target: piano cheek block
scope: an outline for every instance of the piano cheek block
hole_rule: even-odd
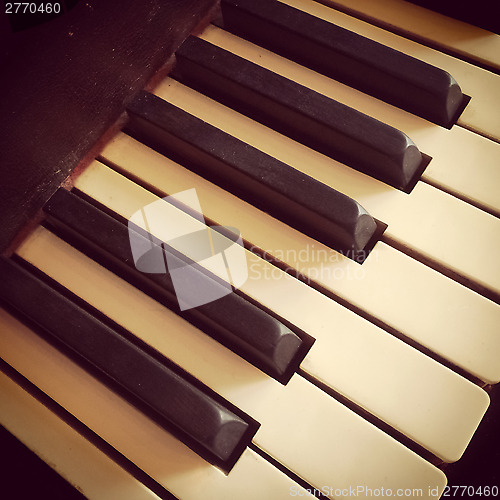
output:
[[[128,133],[208,180],[217,184],[264,211],[340,252],[348,253],[363,251],[366,243],[375,232],[377,224],[356,201],[309,176],[245,143],[152,94],[142,91],[128,107],[129,119],[126,129]]]
[[[176,65],[172,74],[174,78],[249,117],[349,166],[405,191],[414,183],[423,165],[423,157],[411,139],[402,132],[384,123],[249,61],[202,39],[190,36],[176,52]]]

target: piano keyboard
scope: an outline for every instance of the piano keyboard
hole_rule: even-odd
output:
[[[423,0],[418,0],[414,2],[401,2],[397,0],[381,0],[373,3],[368,0],[322,0],[322,3],[359,18],[367,20],[371,23],[431,47],[497,73],[500,69],[500,42],[495,34],[499,31],[498,20],[489,15],[487,2],[480,5],[477,10],[483,9],[479,15],[497,29],[486,28],[482,29],[478,24],[474,25],[471,19],[462,19],[462,23],[455,18],[449,17],[432,11],[432,4]],[[460,6],[463,10],[469,6],[463,1]],[[446,3],[440,2],[436,7],[446,7]],[[428,8],[421,8],[423,4],[428,4]],[[489,8],[493,9],[494,5],[492,2]],[[470,13],[477,9],[469,9]],[[493,33],[486,31],[490,29]]]
[[[0,264],[4,276],[0,289],[1,423],[89,498],[288,498],[292,496],[348,497],[397,496],[435,498],[448,494],[446,476],[467,449],[490,406],[489,392],[500,380],[500,269],[494,250],[500,246],[499,199],[500,122],[494,106],[500,105],[500,77],[457,56],[483,64],[486,50],[464,47],[449,55],[310,0],[280,0],[280,4],[335,24],[451,73],[470,100],[454,125],[446,128],[314,71],[235,34],[220,18],[196,36],[213,50],[219,48],[255,65],[257,78],[268,70],[315,93],[356,110],[355,117],[366,116],[410,139],[426,158],[421,178],[406,189],[339,160],[269,127],[262,115],[249,117],[236,101],[208,94],[180,68],[143,94],[152,104],[152,112],[136,99],[129,104],[126,124],[84,169],[76,171],[45,206],[42,220]],[[212,286],[227,285],[227,270],[210,259],[199,260],[199,248],[170,237],[165,221],[181,235],[184,227],[199,233],[209,225],[238,229],[244,242],[243,261],[231,262],[231,277],[248,276],[224,299],[183,312],[172,299],[172,269],[167,279],[137,271],[128,248],[128,233],[138,230],[153,252],[167,244],[173,254],[199,264],[199,271]],[[299,203],[267,204],[230,169],[252,167],[252,162],[283,168],[281,175],[300,180],[285,186],[296,200],[314,188],[318,194],[338,192],[372,222],[369,237],[356,241],[357,224],[342,226],[351,239],[328,239],[304,226]],[[184,136],[155,118],[174,108],[176,124],[189,123]],[[160,200],[195,188],[199,202],[169,203]],[[190,133],[199,122],[217,139],[204,151],[203,136]],[[100,354],[88,340],[96,331],[111,346]],[[308,217],[321,217],[322,203],[306,199]],[[280,197],[281,179],[270,180],[265,188]],[[215,235],[223,246],[235,243],[223,230]],[[23,303],[24,284],[40,297]],[[246,167],[226,145],[252,159]],[[357,1],[355,11],[369,13],[371,8]],[[216,169],[205,168],[210,158],[219,158]],[[142,222],[134,216],[154,206]],[[486,486],[499,488],[498,474]],[[437,34],[432,46],[446,44]],[[446,20],[451,30],[461,22]],[[58,319],[56,309],[70,312]],[[135,379],[134,369],[147,377]],[[181,390],[172,380],[183,379]],[[500,37],[491,34],[493,47]],[[218,181],[218,168],[226,174]]]

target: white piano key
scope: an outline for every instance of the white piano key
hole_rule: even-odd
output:
[[[500,185],[500,170],[498,166],[500,159],[500,144],[460,127],[454,127],[448,130],[376,99],[279,56],[213,26],[209,26],[200,37],[227,50],[351,107],[405,132],[417,145],[421,151],[431,156],[432,160],[425,170],[422,178],[439,187],[500,216],[500,199],[494,186]],[[167,80],[155,90],[158,95],[176,99],[181,96],[182,88],[178,83]],[[221,118],[217,123],[222,129],[228,117]],[[235,129],[231,128],[233,134],[239,133]],[[500,90],[500,75],[497,85]],[[173,103],[181,106],[177,101]],[[189,106],[185,100],[184,105]]]
[[[316,341],[301,367],[306,371],[396,428],[449,463],[459,459],[488,406],[488,398],[484,391],[451,371],[296,280],[279,272],[282,277],[275,280],[260,280],[260,289],[266,288],[266,293],[254,294],[255,299],[263,296],[265,305],[294,321],[296,325],[315,337]],[[114,295],[118,285],[111,289],[111,283],[120,281],[46,231],[40,230],[34,240],[26,242],[19,250],[19,255],[40,268],[63,285],[71,289],[86,301],[102,309],[106,296]],[[88,279],[81,283],[64,270],[78,267]],[[118,309],[103,311],[120,322],[120,301],[116,301]],[[435,415],[431,426],[425,422],[425,418],[432,411]],[[269,271],[270,264],[262,266],[259,275]],[[307,310],[317,311],[317,315],[303,314]],[[271,301],[271,297],[282,297],[281,302]],[[52,255],[50,260],[44,259],[43,255]],[[459,412],[461,419],[454,418]],[[292,311],[298,311],[292,318]],[[335,323],[334,331],[330,326]],[[251,265],[259,264],[255,260]],[[415,373],[422,373],[418,378]]]
[[[289,276],[279,272],[281,279],[259,280],[260,289],[265,288],[264,304],[282,314],[317,339],[302,366],[304,370],[376,415],[447,462],[458,460],[470,440],[488,405],[488,397],[484,391],[446,368]],[[115,296],[121,281],[48,232],[41,229],[38,234],[24,244],[17,253],[24,258],[118,322],[122,319],[122,300],[118,299],[114,310],[105,297]],[[77,279],[65,269],[80,269],[85,281]],[[431,413],[435,414],[431,425],[425,418]],[[303,314],[307,310],[315,310],[317,315]],[[273,297],[282,297],[280,302],[269,300]],[[259,274],[265,274],[267,264]],[[461,419],[455,419],[456,414],[462,415]],[[298,311],[294,318],[291,311]],[[415,373],[423,374],[415,378]]]
[[[500,198],[494,187],[500,185],[500,170],[498,166],[500,159],[500,144],[473,133],[463,128],[455,127],[451,130],[437,133],[427,128],[413,129],[413,135],[421,144],[425,144],[427,154],[431,155],[432,159],[421,177],[424,181],[441,189],[500,218]]]
[[[488,405],[488,397],[483,390],[347,310],[292,278],[284,276],[268,294],[284,298],[279,313],[298,309],[306,319],[296,323],[317,339],[301,368],[385,421],[444,460],[450,462],[458,460],[470,440]],[[115,292],[110,283],[118,280],[46,231],[41,231],[33,242],[28,242],[19,250],[19,254],[88,302],[101,309],[106,297]],[[87,275],[86,286],[63,269],[76,267]],[[120,310],[105,310],[116,321],[120,320]],[[304,314],[305,309],[317,311],[318,316]],[[425,419],[432,412],[434,416],[431,426]],[[54,260],[43,259],[42,255],[51,255]],[[267,299],[265,305],[275,305]],[[335,329],[331,331],[330,324],[335,324]],[[100,292],[99,296],[94,290],[95,286]],[[461,419],[454,419],[457,414],[461,415]]]
[[[2,332],[0,339],[0,354],[4,360],[135,464],[181,500],[205,498],[227,499],[242,498],[250,500],[270,496],[284,500],[289,498],[291,488],[305,495],[305,491],[294,482],[254,452],[247,449],[228,476],[206,462],[78,366],[23,325],[2,313],[0,317]],[[118,477],[114,465],[104,464],[108,467],[98,471],[98,483],[92,483],[93,477],[87,480],[86,475],[92,476],[97,473],[91,469],[79,473],[89,486],[84,492],[91,498],[152,498],[144,495],[139,483],[126,497],[129,478]],[[65,465],[69,468],[76,466],[75,457]],[[102,494],[97,491],[102,485],[106,488]],[[110,477],[101,478],[109,470]],[[36,436],[37,441],[43,440],[44,436]],[[117,483],[108,482],[117,477]],[[0,414],[6,414],[2,407]]]
[[[238,227],[242,232],[243,238],[284,262],[288,265],[387,324],[487,382],[500,382],[500,368],[497,361],[500,356],[500,336],[496,325],[500,322],[500,308],[495,304],[380,242],[362,266],[292,229],[127,136],[121,134],[109,144],[101,154],[133,178],[142,178],[147,183],[166,193],[195,187],[202,201],[205,215],[218,223]],[[279,280],[279,271],[255,256],[248,255],[250,276],[273,277],[260,286],[258,279],[248,280],[242,289],[307,331],[310,327],[304,320],[313,320],[313,315],[303,315],[300,303],[307,304],[307,296],[296,280]],[[97,167],[93,173],[89,170],[87,175],[95,175],[94,187],[103,186],[102,200],[106,202],[107,182],[117,185],[120,177]],[[290,307],[287,303],[297,293],[299,307]],[[112,176],[112,180],[100,179],[99,171]],[[306,310],[315,310],[314,301]],[[318,333],[313,330],[313,336],[318,338]],[[306,287],[309,294],[316,293]]]
[[[488,406],[488,397],[483,390],[434,361],[296,280],[282,273],[282,279],[264,280],[259,284],[266,287],[265,304],[291,319],[291,310],[299,311],[293,319],[297,325],[315,337],[316,341],[301,367],[309,373],[393,426],[444,460],[451,462],[459,459]],[[40,231],[34,242],[27,242],[19,250],[19,254],[96,307],[105,302],[105,297],[115,293],[110,283],[118,280],[46,231]],[[83,271],[90,288],[72,277],[64,269],[77,267]],[[103,311],[119,322],[120,309]],[[278,307],[266,297],[283,297]],[[430,426],[424,417],[432,412],[435,416]],[[307,310],[317,311],[317,315],[303,314]],[[51,255],[53,260],[42,259],[42,255]],[[461,419],[455,419],[456,414],[462,415]],[[100,291],[100,296],[94,291],[95,287]],[[333,323],[336,329],[329,328]]]
[[[406,37],[417,37],[418,42],[431,45],[465,58],[475,63],[481,63],[500,70],[500,35],[489,32],[483,29],[446,16],[409,2],[398,0],[321,0],[324,4],[339,9],[345,8],[357,16],[361,16],[373,24],[377,24],[390,31],[396,30]]]
[[[419,182],[409,195],[345,166],[251,120],[174,81],[166,79],[155,92],[170,102],[277,158],[356,200],[374,217],[388,224],[386,235],[401,245],[408,246],[409,250],[435,262],[439,267],[461,276],[496,295],[500,295],[500,260],[491,258],[491,249],[500,246],[500,219],[482,211],[435,188]]]
[[[98,500],[120,499],[127,500],[157,500],[159,497],[90,442],[45,406],[25,391],[4,373],[0,372],[0,392],[2,396],[2,404],[0,408],[0,424],[15,436],[77,489],[88,498]],[[1,309],[0,314],[0,325],[13,331],[25,328]]]
[[[406,487],[427,489],[431,486],[442,490],[446,481],[442,472],[296,374],[285,387],[265,375],[144,294],[103,269],[90,274],[92,268],[101,268],[40,227],[23,246],[22,255],[30,254],[30,261],[44,270],[46,265],[60,271],[59,277],[66,275],[64,284],[92,298],[91,303],[127,329],[174,361],[221,395],[255,418],[262,424],[254,438],[254,443],[307,481],[318,487],[348,488],[354,485],[362,485],[372,488],[393,488]],[[49,242],[50,252],[42,245],[44,239]],[[356,460],[356,468],[346,456]]]
[[[500,118],[497,113],[492,113],[491,109],[497,109],[500,105],[500,95],[499,89],[500,76],[466,62],[374,26],[349,16],[312,0],[280,0],[281,2],[304,11],[355,32],[366,37],[445,70],[451,74],[459,84],[463,92],[472,97],[472,99],[457,122],[486,136],[500,140]]]

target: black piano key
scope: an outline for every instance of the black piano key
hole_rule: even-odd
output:
[[[250,441],[256,430],[254,422],[248,417],[249,423],[213,397],[210,389],[201,390],[199,381],[196,386],[190,376],[165,359],[161,362],[130,341],[125,336],[101,321],[13,260],[0,258],[0,297],[28,320],[39,327],[39,332],[49,340],[69,351],[106,381],[136,402],[168,430],[181,437],[183,441],[201,455],[222,467],[234,464]]]
[[[410,138],[400,131],[321,94],[270,71],[199,38],[190,36],[176,52],[176,65],[173,72],[174,78],[258,121],[279,131],[306,145],[350,166],[403,190],[415,183],[415,178],[420,172],[424,160],[419,150]]]
[[[463,109],[467,100],[453,77],[445,71],[369,39],[275,0],[221,0],[223,28],[359,90],[445,127],[451,127]]]
[[[375,220],[354,200],[280,161],[245,143],[152,94],[143,91],[128,105],[129,121],[124,130],[137,139],[157,149],[202,176],[218,184],[257,207],[267,212],[299,230],[340,251],[347,253],[363,251],[372,238],[377,228]]]
[[[143,248],[151,248],[150,252],[168,253],[168,266],[181,267],[187,264],[191,266],[190,278],[194,287],[198,289],[201,283],[210,288],[219,299],[200,306],[180,311],[173,282],[166,266],[164,274],[147,274],[137,270],[131,251],[128,227],[76,195],[60,188],[46,204],[44,209],[51,224],[66,236],[70,242],[109,269],[115,272],[207,333],[245,359],[280,381],[286,382],[297,369],[311,343],[308,335],[303,345],[301,338],[281,322],[264,311],[235,293],[223,294],[218,292],[222,286],[225,293],[228,286],[193,262],[137,227],[133,233],[135,245],[142,241]],[[164,262],[164,255],[159,258]]]

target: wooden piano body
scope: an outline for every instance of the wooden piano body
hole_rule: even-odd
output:
[[[78,174],[87,167],[126,122],[125,108],[137,92],[143,88],[154,89],[171,68],[175,51],[190,33],[199,33],[218,12],[213,0],[150,0],[143,2],[94,1],[78,3],[69,13],[45,24],[4,38],[4,74],[0,101],[1,123],[0,248],[5,256],[10,257],[43,219],[41,208],[56,190],[75,169]],[[204,470],[179,470],[174,480],[166,470],[163,478],[160,463],[147,470],[148,459],[136,464],[131,457],[149,454],[147,450],[141,450],[142,440],[162,439],[162,431],[139,428],[145,417],[132,408],[126,418],[116,418],[120,425],[138,424],[137,432],[125,439],[126,429],[114,429],[112,420],[97,431],[88,427],[100,411],[127,410],[127,404],[102,387],[92,401],[93,378],[66,360],[56,376],[67,376],[70,383],[78,383],[82,395],[75,395],[62,383],[38,387],[30,380],[39,362],[36,358],[23,361],[23,354],[15,353],[24,344],[8,349],[6,329],[27,328],[10,320],[8,313],[2,312],[1,357],[0,423],[87,496],[91,498],[155,498],[169,495],[169,480],[178,485],[181,475],[203,482]],[[481,386],[491,394],[491,405],[463,457],[455,464],[444,464],[427,450],[351,401],[348,395],[329,391],[340,402],[411,449],[444,470],[450,485],[500,486],[500,400],[497,387],[488,384],[412,341],[359,306],[317,283],[312,283],[320,292],[366,318],[382,331],[387,331]],[[302,470],[289,470],[293,465],[276,463],[265,449],[259,460],[269,460],[270,467],[283,468],[297,484],[319,488],[328,485],[301,483]],[[25,357],[40,351],[43,359],[64,359],[38,338],[27,350]],[[226,477],[240,493],[260,479],[255,477],[237,477],[236,469]],[[360,1],[348,7],[352,13],[375,23],[377,14]],[[389,21],[391,2],[381,2],[381,19],[404,32],[404,22]],[[493,291],[471,286],[485,301],[499,302]],[[499,72],[500,64],[478,58],[475,64]],[[491,142],[500,142],[499,129],[484,132]],[[442,50],[467,60],[475,56],[461,54],[449,47]],[[425,39],[413,25],[406,36]],[[411,255],[410,251],[393,239],[393,248]],[[465,287],[464,283],[450,272],[442,271],[447,280],[457,279]],[[500,36],[490,34],[491,44],[498,47]],[[197,498],[213,498],[200,487]],[[496,260],[497,248],[491,248],[490,261]],[[461,26],[458,22],[446,20],[450,27]],[[470,203],[484,209],[479,200]],[[83,381],[72,379],[82,373]],[[275,495],[269,485],[269,499]],[[348,2],[337,2],[337,9]],[[94,405],[95,412],[84,409]],[[492,244],[499,239],[492,234]],[[434,20],[437,15],[425,13]],[[495,218],[498,213],[488,208]],[[449,305],[443,296],[442,305]]]

